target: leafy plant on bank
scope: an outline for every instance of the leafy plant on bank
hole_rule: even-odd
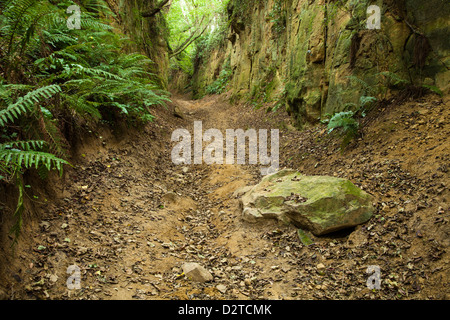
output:
[[[0,145],[0,180],[9,183],[16,185],[19,191],[19,195],[17,205],[14,214],[15,222],[11,230],[14,235],[13,245],[17,242],[20,233],[22,222],[22,216],[24,209],[24,192],[23,175],[27,169],[45,170],[49,171],[55,169],[62,175],[63,164],[68,164],[67,161],[59,158],[44,149],[47,145],[46,141],[40,140],[22,140],[18,139],[18,134],[8,134],[7,126],[23,119],[26,113],[35,113],[39,107],[36,105],[58,93],[62,90],[57,84],[39,88],[29,92],[24,96],[19,97],[14,103],[5,104],[11,100],[5,85],[1,85],[0,90],[2,100],[0,104],[0,129],[3,133]]]
[[[227,58],[225,61],[221,71],[218,77],[211,85],[207,86],[206,91],[207,94],[220,94],[224,92],[232,76],[232,70],[230,62],[230,58]]]
[[[348,76],[352,84],[360,86],[363,89],[358,104],[352,103],[346,103],[344,106],[344,111],[336,113],[328,119],[321,120],[323,123],[328,125],[328,134],[338,129],[343,137],[341,148],[344,148],[353,139],[359,135],[360,123],[358,119],[364,118],[369,111],[375,106],[377,102],[386,98],[388,88],[394,88],[400,90],[407,90],[412,87],[414,87],[410,82],[402,78],[395,73],[387,71],[377,73],[375,76],[379,79],[375,85],[370,85],[365,81],[355,76]],[[442,96],[442,91],[435,86],[423,85],[419,88],[427,89]]]
[[[46,172],[55,169],[61,174],[67,158],[68,136],[86,124],[90,126],[105,118],[113,124],[124,119],[136,123],[142,123],[154,119],[149,107],[162,104],[169,100],[169,94],[156,85],[156,77],[151,71],[152,61],[140,54],[126,52],[124,48],[130,41],[116,32],[106,21],[112,14],[103,0],[77,1],[0,0],[0,182],[17,186],[19,197],[14,214],[16,223],[11,231],[15,234],[13,244],[17,242],[21,226],[25,192],[23,178],[28,170],[37,170],[42,179],[47,176]],[[79,5],[81,9],[81,30],[69,30],[66,19],[71,15],[65,12],[70,5]]]
[[[344,149],[359,133],[360,123],[358,119],[360,117],[364,118],[371,107],[373,107],[378,100],[375,96],[377,93],[376,89],[363,80],[355,76],[347,76],[351,81],[361,86],[363,91],[362,95],[360,96],[358,104],[352,103],[346,103],[344,107],[344,111],[336,113],[328,120],[328,119],[323,120],[322,123],[327,123],[328,131],[329,134],[338,129],[343,138],[341,149]]]
[[[270,21],[272,24],[272,31],[274,35],[274,36],[278,36],[283,32],[284,32],[286,28],[287,22],[286,12],[284,10],[283,5],[283,1],[279,0],[275,0],[272,10],[268,13],[266,19]]]

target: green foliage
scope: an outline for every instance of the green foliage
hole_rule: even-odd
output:
[[[53,12],[45,21],[46,25],[39,30],[37,24],[34,29],[34,37],[25,38],[21,41],[27,44],[25,51],[33,63],[24,74],[29,72],[43,84],[50,85],[56,83],[62,88],[58,103],[47,108],[49,116],[58,112],[54,109],[62,106],[70,108],[80,116],[92,120],[98,120],[105,116],[109,117],[117,112],[131,119],[146,121],[152,118],[148,108],[152,105],[164,104],[168,99],[168,93],[160,90],[154,80],[156,76],[149,72],[152,62],[145,56],[138,54],[127,54],[122,51],[123,43],[128,40],[122,37],[112,30],[111,26],[101,21],[98,17],[111,13],[104,1],[86,1],[81,16],[81,30],[69,30],[66,25],[67,15],[64,10],[75,2],[69,1],[58,2],[57,8],[47,1],[43,1],[47,11]],[[34,20],[42,15],[41,5],[37,6],[34,0],[12,0],[7,2],[24,9],[18,10],[10,10],[16,13],[8,16],[6,25],[15,23],[15,19],[19,18],[25,21]],[[13,37],[20,40],[21,34],[8,31],[9,38]],[[8,53],[3,59],[12,60],[16,59],[14,55]],[[43,41],[46,49],[42,51]]]
[[[38,103],[42,100],[50,98],[54,94],[61,91],[61,88],[57,85],[52,85],[40,88],[39,88],[26,94],[24,97],[20,97],[14,104],[9,105],[6,109],[0,110],[0,126],[2,127],[9,121],[13,122],[14,120],[19,118],[23,113],[25,113],[34,106],[35,103]]]
[[[423,84],[422,87],[431,91],[437,94],[442,97],[443,95],[443,93],[441,89],[436,86],[431,85],[427,85]]]
[[[196,41],[195,46],[195,50],[193,53],[194,57],[200,60],[207,59],[210,53],[215,49],[219,48],[225,44],[227,40],[227,31],[229,26],[225,16],[220,14],[216,20],[217,27],[211,32],[203,36]]]
[[[359,102],[361,107],[365,107],[366,106],[377,101],[378,99],[374,97],[370,96],[361,96]]]
[[[192,76],[194,69],[193,58],[198,57],[215,45],[223,40],[226,34],[227,23],[225,17],[227,0],[191,0],[179,1],[179,0],[172,3],[166,17],[169,27],[170,34],[168,42],[172,53],[178,53],[171,58],[171,70],[180,70]]]
[[[360,112],[364,117],[367,111],[367,110],[371,108],[379,99],[380,94],[384,91],[379,85],[370,85],[363,80],[355,76],[348,76],[347,78],[355,85],[362,87],[362,94],[359,99],[359,105],[353,105],[355,112]]]
[[[392,72],[388,71],[384,71],[377,74],[385,77],[389,80],[389,83],[386,84],[387,86],[392,85],[390,86],[395,86],[404,85],[408,83],[408,81],[399,77],[398,75]]]
[[[268,13],[267,18],[271,23],[273,23],[272,27],[272,31],[274,34],[274,36],[278,36],[283,32],[284,32],[286,28],[287,20],[285,9],[283,6],[284,1],[280,0],[276,0],[274,3],[272,10]]]
[[[63,165],[69,162],[61,159],[50,153],[42,151],[46,145],[46,141],[36,140],[10,140],[18,135],[12,135],[8,136],[4,134],[2,140],[9,138],[10,141],[0,143],[0,180],[13,183],[18,187],[19,193],[18,201],[14,215],[15,221],[10,233],[14,233],[14,238],[13,245],[17,242],[19,236],[22,223],[22,214],[24,210],[23,196],[24,192],[24,188],[22,178],[23,173],[27,169],[33,168],[37,169],[43,166],[49,171],[54,168],[62,174]],[[21,118],[25,113],[33,110],[35,103],[40,103],[42,99],[49,98],[54,94],[60,91],[59,86],[54,85],[36,89],[19,98],[15,103],[9,105],[5,108],[0,110],[0,127],[5,133],[5,127],[15,121]]]
[[[22,54],[31,40],[35,32],[42,24],[43,18],[49,14],[48,2],[39,3],[41,2],[37,0],[6,0],[0,2],[0,8],[2,12],[2,25],[1,23],[2,38],[1,45],[6,48],[6,56],[9,61],[13,61],[17,53]]]
[[[42,152],[31,150],[10,149],[4,144],[0,146],[0,163],[2,173],[8,172],[8,169],[14,168],[21,169],[26,168],[24,169],[32,168],[34,165],[36,170],[41,163],[50,171],[54,166],[62,175],[62,165],[67,163],[67,161],[58,158],[52,154],[46,152]]]
[[[207,86],[206,91],[207,94],[220,94],[224,92],[232,76],[232,71],[230,63],[230,58],[227,58],[225,61],[219,76],[211,85]]]
[[[341,145],[341,149],[345,148],[351,140],[358,136],[360,126],[359,117],[365,117],[367,112],[373,107],[378,100],[377,96],[378,88],[369,84],[365,81],[353,75],[347,77],[353,85],[358,86],[362,88],[362,94],[359,99],[358,104],[350,102],[344,103],[344,111],[336,113],[332,116],[328,114],[323,118],[330,117],[330,119],[322,119],[321,122],[328,125],[328,131],[329,135],[333,131],[337,130],[342,137],[343,135],[343,140]]]
[[[373,96],[377,94],[378,93],[377,88],[373,86],[368,84],[368,83],[356,76],[351,75],[346,77],[353,83],[351,84],[359,85],[363,90],[363,94],[365,95],[369,95]]]
[[[356,134],[359,124],[354,118],[355,113],[352,111],[348,111],[346,112],[340,112],[335,114],[330,120],[328,124],[329,133],[338,128],[342,128],[342,130],[345,134],[349,133],[353,135]]]
[[[11,140],[18,135],[7,135],[3,134],[2,140],[10,140],[0,143],[0,172],[2,175],[2,179],[7,179],[8,176],[13,176],[18,173],[22,173],[23,169],[27,169],[34,166],[37,168],[40,164],[44,164],[49,171],[54,166],[62,173],[62,165],[68,162],[58,158],[52,154],[40,151],[47,142],[40,140]],[[25,113],[34,111],[35,104],[41,102],[41,100],[51,98],[52,95],[60,91],[59,86],[55,85],[39,88],[27,93],[24,97],[19,97],[15,103],[11,104],[0,110],[0,128],[5,132],[6,126],[21,118]]]
[[[69,162],[65,160],[67,137],[80,122],[91,124],[105,118],[111,121],[127,120],[136,124],[153,120],[149,106],[162,105],[169,100],[169,94],[158,87],[155,75],[150,72],[152,61],[145,56],[124,51],[129,40],[121,35],[108,24],[112,12],[103,0],[64,1],[38,0],[0,0],[0,182],[17,186],[20,193],[14,215],[17,221],[12,230],[16,237],[19,235],[26,192],[23,183],[23,175],[29,170],[35,170],[44,179],[50,170],[55,170],[62,174],[63,166]],[[69,30],[66,23],[69,15],[65,10],[71,5],[81,6],[81,30]],[[65,135],[61,132],[65,126]]]
[[[341,134],[344,138],[342,143],[341,148],[344,148],[351,140],[357,136],[359,127],[359,122],[354,118],[356,114],[352,111],[345,112],[341,112],[337,113],[329,120],[328,127],[329,131],[327,132],[330,133],[339,128]]]

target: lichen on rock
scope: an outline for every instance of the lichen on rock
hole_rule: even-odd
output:
[[[242,196],[241,203],[243,219],[249,222],[255,222],[268,218],[274,218],[287,223],[291,223],[298,227],[307,229],[317,236],[358,225],[367,222],[372,216],[375,210],[372,204],[373,196],[358,188],[350,181],[345,179],[327,176],[305,176],[294,170],[285,169],[263,178],[262,181]]]

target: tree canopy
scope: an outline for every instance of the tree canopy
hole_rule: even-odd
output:
[[[213,32],[218,28],[219,24],[222,19],[229,0],[172,0],[168,9],[165,13],[170,32],[169,43],[170,50],[169,55],[172,61],[172,66],[175,66],[189,73],[192,68],[192,58],[195,53],[195,48],[194,43],[203,37],[210,37]]]

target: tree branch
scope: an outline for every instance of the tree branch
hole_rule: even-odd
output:
[[[155,16],[156,14],[160,12],[163,8],[170,0],[162,0],[156,7],[148,12],[145,12],[141,14],[141,16],[146,18]]]
[[[178,47],[174,52],[169,55],[169,59],[173,58],[174,57],[183,52],[186,48],[200,37],[201,37],[208,27],[209,25],[208,23],[204,28],[198,35],[194,37],[195,33],[195,31],[185,42],[184,40],[183,44]]]

